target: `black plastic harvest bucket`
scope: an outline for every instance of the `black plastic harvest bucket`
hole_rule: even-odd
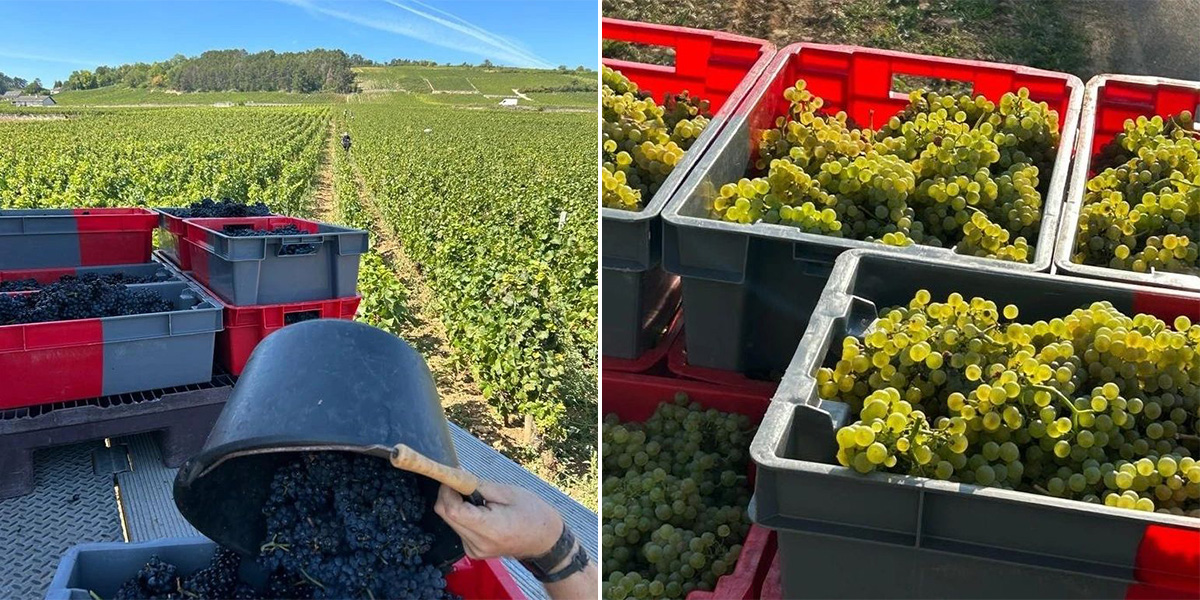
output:
[[[434,382],[422,357],[403,340],[376,328],[344,320],[315,320],[290,325],[267,337],[253,353],[228,402],[218,418],[201,452],[181,466],[174,483],[174,498],[182,515],[205,536],[247,556],[257,555],[265,536],[265,520],[261,508],[267,499],[274,469],[294,452],[332,450],[357,452],[378,456],[380,447],[404,443],[438,463],[454,467],[459,465]],[[431,505],[423,526],[435,538],[428,561],[442,567],[453,563],[464,555],[460,538],[432,510],[439,483],[419,475],[423,492]]]

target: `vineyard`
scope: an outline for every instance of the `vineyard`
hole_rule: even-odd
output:
[[[419,264],[436,297],[449,341],[491,404],[507,419],[530,415],[542,438],[553,444],[578,442],[575,432],[594,442],[594,421],[567,417],[594,414],[597,332],[596,221],[592,152],[585,142],[593,128],[593,114],[463,111],[428,106],[401,94],[384,100],[350,105],[349,129],[355,141],[352,159],[382,218],[384,231],[400,239],[409,258]]]
[[[35,122],[0,122],[0,208],[82,207],[87,206],[168,206],[186,204],[207,196],[242,198],[252,202],[266,202],[276,213],[303,215],[306,190],[317,166],[323,137],[327,133],[330,110],[326,107],[237,108],[129,109],[77,112],[68,120]]]
[[[0,120],[0,209],[81,206],[182,206],[208,196],[266,203],[274,213],[318,218],[373,229],[372,250],[363,256],[358,289],[363,298],[358,319],[407,338],[425,353],[437,345],[428,338],[441,336],[449,367],[426,354],[444,395],[469,397],[476,406],[459,414],[459,423],[582,500],[594,505],[596,369],[598,283],[594,161],[594,92],[559,92],[539,94],[553,110],[511,110],[482,95],[387,93],[328,95],[201,93],[176,95],[111,87],[85,91],[53,111],[12,110],[38,119]],[[498,93],[529,85],[560,86],[578,78],[574,74],[497,72],[473,82]],[[158,104],[161,96],[185,104],[261,102],[296,97],[302,106],[107,106],[128,103]],[[437,331],[419,328],[413,307],[416,288],[426,288]],[[346,130],[353,134],[353,152],[346,154],[332,137]],[[413,268],[402,273],[397,255]],[[456,78],[451,69],[439,81]],[[519,78],[502,84],[500,76]]]

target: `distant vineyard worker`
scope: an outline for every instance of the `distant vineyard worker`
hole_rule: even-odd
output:
[[[351,147],[351,138],[349,132],[344,132],[342,136],[341,141],[343,147],[346,152],[349,152]]]
[[[465,553],[473,559],[512,557],[520,560],[542,583],[549,597],[555,600],[595,599],[599,597],[597,567],[557,511],[542,499],[526,489],[481,480],[477,491],[487,500],[486,506],[477,506],[466,501],[453,489],[442,485],[434,509],[462,539]]]

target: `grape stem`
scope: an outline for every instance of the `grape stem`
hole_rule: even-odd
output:
[[[1082,414],[1091,414],[1095,412],[1090,409],[1079,409],[1059,390],[1050,386],[1039,384],[1032,384],[1030,387],[1035,390],[1041,391],[1045,391],[1056,397],[1066,405],[1072,412],[1072,419],[1073,425],[1078,425],[1077,420],[1078,416]]]
[[[89,594],[92,599],[95,600],[103,600],[97,593],[91,590],[89,590]]]
[[[306,573],[306,572],[303,568],[299,569],[299,570],[302,575],[310,582],[315,585],[324,590],[326,589],[324,585]]]
[[[1051,494],[1044,488],[1039,485],[1036,484],[1032,486],[1035,490],[1044,495],[1050,496]]]

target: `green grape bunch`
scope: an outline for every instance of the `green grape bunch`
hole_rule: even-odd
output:
[[[612,600],[631,598],[681,599],[694,590],[713,590],[718,578],[733,570],[750,526],[746,510],[751,494],[747,478],[748,450],[754,431],[746,416],[703,408],[680,393],[673,402],[660,404],[652,417],[643,423],[623,423],[614,415],[607,415],[602,427],[602,449],[604,480],[601,515],[603,559],[602,597]]]
[[[602,78],[602,131],[603,167],[602,172],[603,206],[634,211],[641,210],[709,124],[709,102],[694,98],[687,92],[666,95],[661,105],[638,89],[637,85],[618,71],[604,66]]]
[[[710,218],[748,224],[763,222],[797,227],[805,232],[903,246],[915,244],[953,249],[957,253],[1029,263],[1040,228],[1044,188],[1039,176],[1053,167],[1059,136],[1058,114],[1045,103],[1032,101],[1026,88],[1003,96],[997,104],[981,96],[944,96],[928,91],[914,91],[906,108],[888,120],[878,131],[857,127],[844,112],[824,112],[824,101],[809,90],[803,79],[783,93],[790,106],[785,116],[778,117],[774,126],[762,132],[755,168],[762,175],[722,186],[710,205]]]
[[[1017,305],[998,306],[992,301],[953,294],[938,303],[923,289],[906,305],[885,310],[862,337],[845,337],[836,366],[818,369],[816,378],[819,397],[848,403],[858,420],[836,431],[838,463],[861,473],[884,471],[1031,492],[1118,507],[1200,517],[1200,436],[1200,326],[1181,315],[1169,323],[1147,314],[1125,315],[1107,302],[1097,302],[1052,319],[1021,323]]]
[[[1096,162],[1105,167],[1087,182],[1081,206],[1072,262],[1143,273],[1159,271],[1200,275],[1200,133],[1192,129],[1192,113],[1185,111],[1170,119],[1140,117],[1126,121],[1122,132],[1100,152]]]

